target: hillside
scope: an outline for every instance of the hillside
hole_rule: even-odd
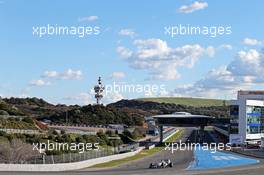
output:
[[[67,122],[71,124],[79,124],[98,125],[115,124],[138,125],[142,125],[143,119],[144,121],[144,116],[151,114],[142,110],[138,110],[126,108],[122,108],[122,109],[100,105],[89,105],[85,106],[71,105],[70,106],[64,105],[54,105],[47,102],[42,99],[36,98],[11,98],[7,98],[1,99],[0,106],[0,115],[11,115],[28,116],[33,118],[37,120],[42,120],[47,119],[55,123],[59,123],[61,124],[66,122],[66,113],[67,115]]]
[[[88,106],[77,107],[74,109],[68,110],[67,115],[67,119],[70,124],[78,124],[97,125],[118,124],[125,124],[130,126],[133,125],[142,125],[144,118],[148,113],[141,110],[135,110],[127,108],[123,108],[121,109],[109,106],[97,105],[86,105]],[[54,123],[65,123],[66,119],[66,112],[57,112],[57,113],[48,117],[44,117],[43,119],[47,119],[52,121]]]
[[[15,106],[6,102],[5,101],[0,99],[0,115],[25,115],[24,112],[23,112],[20,110]]]
[[[34,123],[31,123],[23,120],[21,121],[17,119],[13,118],[7,118],[9,119],[1,118],[1,115],[0,117],[0,128],[3,129],[1,128],[8,129],[29,129],[36,130],[37,128]]]
[[[195,98],[187,97],[161,97],[157,98],[141,98],[137,100],[148,101],[160,103],[167,103],[183,105],[190,106],[198,107],[205,106],[223,106],[224,104],[227,105],[227,103],[225,100],[215,99],[196,98]]]
[[[32,98],[16,98],[13,97],[9,98],[5,98],[0,101],[0,115],[6,114],[13,115],[18,115],[36,117],[36,118],[44,116],[49,116],[54,114],[58,112],[64,112],[69,110],[75,108],[75,106],[58,105],[54,105],[47,102],[42,99],[34,97]]]
[[[70,106],[64,105],[54,105],[47,102],[42,99],[34,98],[12,98],[8,99],[2,99],[0,106],[0,115],[22,115],[31,117],[37,120],[42,120],[47,119],[54,123],[59,123],[61,124],[67,122],[71,124],[105,125],[110,124],[125,124],[130,126],[137,125],[142,125],[145,116],[148,116],[158,114],[170,114],[174,112],[179,112],[183,111],[192,113],[193,114],[207,115],[219,118],[227,118],[229,115],[229,110],[227,105],[221,100],[182,98],[172,98],[165,103],[159,103],[166,99],[164,98],[154,99],[153,101],[149,101],[149,99],[131,100],[122,100],[105,106],[101,105],[90,105],[82,106],[74,105]],[[160,102],[152,102],[156,100]]]
[[[227,105],[215,106],[189,106],[180,104],[168,103],[160,103],[148,101],[138,100],[122,100],[115,103],[110,104],[107,106],[109,106],[122,109],[122,108],[126,108],[138,110],[142,110],[149,113],[154,114],[170,114],[174,112],[188,112],[192,114],[212,116],[218,118],[228,118],[229,116],[229,108]]]

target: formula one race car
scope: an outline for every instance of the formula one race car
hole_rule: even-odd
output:
[[[161,160],[160,162],[156,163],[151,163],[149,167],[149,168],[153,169],[160,168],[164,168],[171,167],[169,168],[173,167],[173,164],[170,159],[166,159],[168,160]]]

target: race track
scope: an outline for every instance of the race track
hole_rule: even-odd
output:
[[[237,167],[233,167],[217,169],[207,170],[186,170],[189,165],[193,159],[193,151],[177,151],[172,154],[171,151],[164,150],[160,152],[151,156],[147,157],[124,164],[117,167],[105,169],[95,169],[91,168],[83,169],[78,171],[70,172],[0,172],[0,175],[33,175],[37,174],[46,175],[102,175],[176,175],[180,174],[185,175],[217,175],[219,174],[224,175],[256,175],[263,174],[264,170],[264,162],[262,161],[258,164],[241,166]],[[149,163],[159,161],[162,159],[170,159],[174,164],[174,168],[152,169],[148,169]],[[190,135],[194,128],[186,129],[181,139],[184,141],[189,138]]]

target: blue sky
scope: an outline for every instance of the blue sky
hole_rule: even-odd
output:
[[[264,61],[262,49],[264,43],[263,32],[264,25],[262,21],[264,2],[256,0],[246,1],[215,1],[211,0],[201,1],[182,0],[178,1],[171,0],[163,1],[86,1],[82,0],[76,1],[43,1],[23,0],[19,1],[7,0],[0,0],[0,57],[1,63],[0,86],[0,97],[39,97],[53,103],[80,104],[94,103],[93,94],[90,89],[95,85],[97,78],[101,75],[105,85],[112,85],[113,83],[149,85],[164,85],[166,91],[148,94],[144,93],[112,92],[105,97],[104,102],[106,103],[125,98],[135,98],[147,96],[184,96],[231,99],[238,89],[262,89],[264,80],[260,75],[264,72]],[[33,27],[47,26],[48,24],[62,26],[91,26],[100,28],[100,34],[87,36],[83,38],[67,35],[62,36],[48,35],[41,37],[33,35]],[[212,26],[231,26],[232,33],[212,37],[205,35],[178,35],[172,38],[164,33],[164,27],[181,25],[214,27]]]

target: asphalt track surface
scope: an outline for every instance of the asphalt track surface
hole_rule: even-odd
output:
[[[193,158],[193,153],[190,151],[177,151],[172,154],[171,151],[165,150],[153,155],[121,165],[117,167],[105,169],[94,169],[90,168],[84,169],[78,171],[56,172],[0,172],[0,175],[28,175],[26,174],[32,175],[36,174],[47,175],[179,175],[177,174],[184,175],[193,175],[197,174],[202,175],[258,175],[263,174],[264,170],[264,161],[261,160],[259,164],[251,165],[247,166],[217,169],[207,170],[198,170],[192,171],[186,170]],[[162,159],[170,159],[174,164],[174,168],[152,169],[148,169],[149,163],[159,161]],[[184,134],[181,140],[184,141],[189,137],[193,129],[191,127],[190,129],[186,129]]]

